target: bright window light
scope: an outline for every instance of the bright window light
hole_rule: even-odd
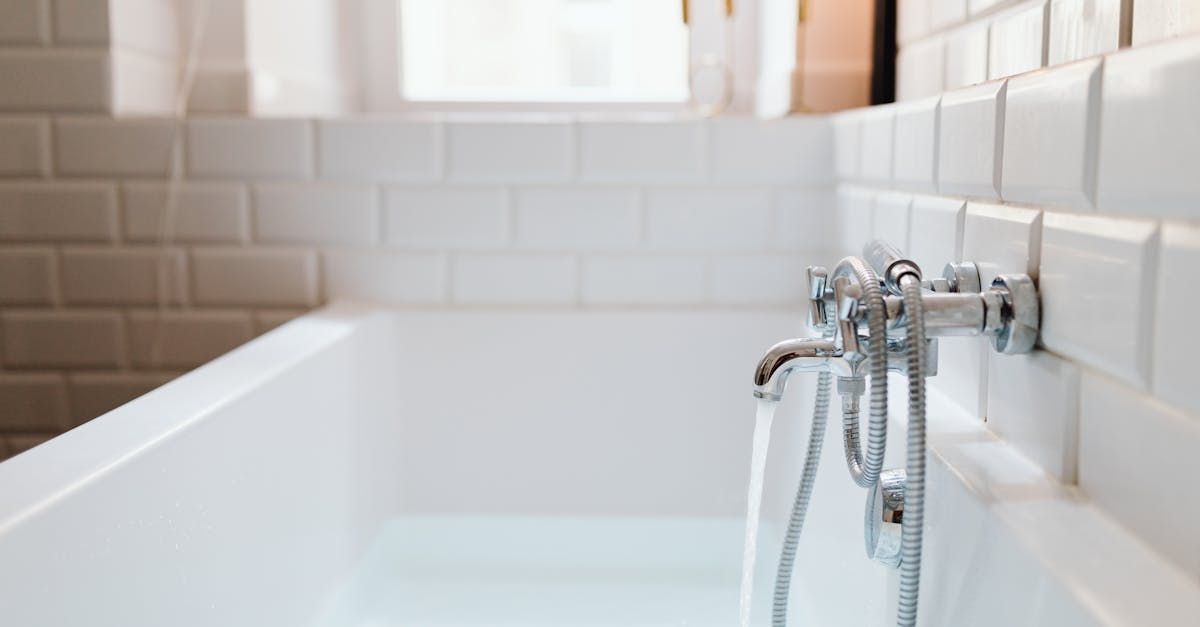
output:
[[[681,21],[679,0],[402,0],[400,16],[402,91],[408,101],[598,102],[682,102],[687,100],[687,31]]]

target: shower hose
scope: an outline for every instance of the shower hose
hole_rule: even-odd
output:
[[[908,397],[908,417],[906,476],[897,621],[898,627],[915,627],[919,592],[925,483],[925,377],[926,366],[924,313],[920,281],[914,275],[905,275],[900,282],[906,313]],[[863,289],[868,308],[871,391],[871,420],[866,461],[859,450],[857,402],[843,404],[843,438],[848,468],[857,485],[871,487],[879,477],[886,445],[887,381],[885,314],[882,292],[877,276],[866,263],[851,257],[849,263]],[[774,589],[772,627],[786,627],[790,591],[796,551],[816,477],[826,426],[830,398],[831,374],[823,371],[818,378],[809,440],[801,478],[795,496],[781,552]]]

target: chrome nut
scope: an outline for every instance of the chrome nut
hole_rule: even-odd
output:
[[[998,276],[993,282],[991,291],[999,291],[1003,301],[1003,314],[1006,324],[1001,332],[992,336],[993,347],[999,352],[1005,354],[1019,354],[1031,352],[1035,346],[1039,332],[1040,322],[1040,308],[1037,289],[1030,277],[1023,274],[1007,274]]]
[[[959,263],[949,263],[944,267],[942,277],[949,283],[949,291],[959,293],[977,293],[982,291],[981,281],[977,265],[972,262],[963,262]]]
[[[984,315],[983,334],[993,338],[993,343],[995,342],[994,338],[1005,332],[1007,322],[1006,305],[1003,290],[995,289],[990,289],[981,293],[984,304]]]
[[[866,504],[864,534],[865,548],[869,558],[897,569],[901,562],[902,520],[903,516],[906,473],[904,469],[890,469],[880,473],[879,479],[869,492]]]

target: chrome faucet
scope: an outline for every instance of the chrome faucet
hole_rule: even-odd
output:
[[[1031,352],[1038,338],[1040,309],[1037,288],[1026,274],[1003,274],[982,290],[977,266],[972,263],[947,263],[940,278],[924,280],[920,267],[886,242],[874,240],[865,245],[863,256],[843,258],[831,273],[819,266],[808,267],[809,324],[818,337],[788,339],[769,348],[755,368],[753,395],[761,400],[780,401],[792,372],[820,372],[809,449],[787,533],[776,582],[773,624],[780,627],[786,623],[788,590],[794,553],[814,480],[828,403],[831,374],[837,377],[843,416],[843,439],[848,469],[855,483],[871,491],[867,503],[865,536],[867,556],[901,570],[897,625],[911,627],[916,623],[920,570],[925,481],[925,378],[937,374],[937,338],[955,336],[988,336],[994,349],[1004,355]],[[882,470],[888,417],[887,371],[905,372],[908,379],[908,448],[906,469]],[[871,376],[870,422],[865,456],[859,441],[859,408],[868,372]]]

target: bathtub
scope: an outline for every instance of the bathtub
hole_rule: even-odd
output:
[[[802,330],[791,311],[394,311],[341,303],[302,317],[96,420],[0,464],[0,617],[8,625],[86,626],[681,625],[727,627],[736,623],[742,524],[754,403],[749,393],[751,368],[766,345]],[[932,399],[929,495],[922,625],[1141,625],[1188,625],[1200,611],[1200,588],[1067,489],[1056,485],[936,394]],[[792,608],[796,625],[890,625],[897,581],[893,572],[866,560],[862,545],[862,496],[841,467],[839,445],[830,438],[800,554]],[[755,623],[767,624],[772,565],[803,452],[811,381],[797,379],[776,421],[769,471]],[[891,451],[900,465],[903,416],[896,416]]]

